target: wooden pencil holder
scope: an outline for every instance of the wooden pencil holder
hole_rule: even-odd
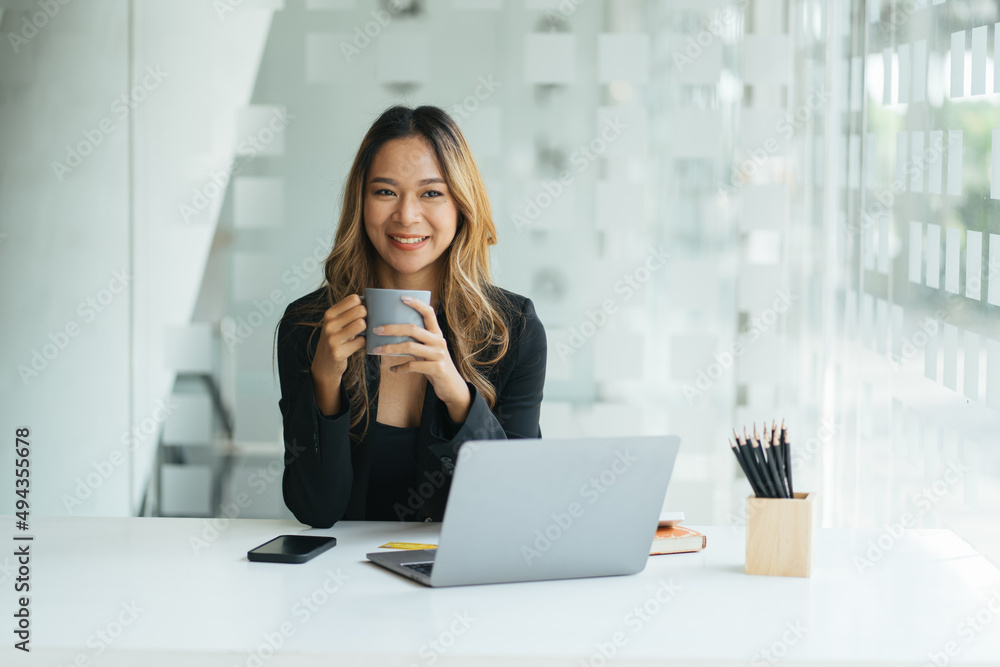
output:
[[[809,577],[811,569],[813,533],[813,493],[800,493],[796,492],[791,499],[747,497],[747,529],[745,574],[778,576]]]

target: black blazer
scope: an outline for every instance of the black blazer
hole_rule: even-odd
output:
[[[369,449],[364,442],[354,446],[350,439],[351,408],[345,389],[341,385],[341,414],[325,417],[316,405],[310,369],[320,336],[317,329],[297,325],[303,318],[294,311],[305,303],[324,299],[323,287],[288,305],[278,331],[277,354],[281,396],[279,407],[282,417],[285,454],[282,486],[284,502],[298,520],[314,527],[330,527],[338,520],[364,520],[370,467]],[[483,372],[496,389],[497,399],[492,411],[472,383],[468,383],[472,401],[465,423],[457,424],[450,419],[445,404],[436,395],[431,384],[427,384],[418,435],[417,469],[406,508],[398,508],[401,520],[442,521],[459,446],[467,440],[541,437],[539,418],[546,363],[546,336],[530,299],[500,289],[506,303],[499,305],[510,330],[510,345],[503,359]],[[377,421],[377,401],[373,399],[380,379],[379,358],[371,355],[366,360],[370,422]],[[442,310],[436,312],[446,340],[453,340]]]

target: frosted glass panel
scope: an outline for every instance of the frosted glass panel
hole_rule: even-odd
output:
[[[167,327],[164,332],[165,367],[177,372],[213,372],[212,361],[213,357],[211,324],[203,323]]]
[[[978,300],[981,298],[982,233],[977,231],[968,231],[966,238],[966,252],[965,295],[970,298]]]
[[[949,131],[948,162],[948,195],[962,195],[963,136],[962,131],[954,131]]]
[[[979,377],[978,373],[980,364],[980,341],[979,336],[970,331],[965,331],[963,336],[964,340],[964,361],[963,366],[964,382],[963,392],[966,397],[976,402],[979,397]]]
[[[233,298],[237,301],[247,301],[268,298],[272,290],[280,286],[282,271],[277,257],[269,253],[249,252],[238,252],[234,254],[232,274]]]
[[[524,37],[524,80],[529,83],[542,84],[567,84],[575,81],[575,37],[571,35],[545,34],[534,34]]]
[[[928,176],[928,192],[934,194],[941,194],[942,190],[942,180],[944,153],[944,135],[943,131],[935,130],[929,133],[930,140],[929,145],[929,158],[927,164]]]
[[[342,11],[354,9],[357,5],[358,0],[306,0],[306,10],[335,10]]]
[[[987,342],[986,387],[986,402],[989,407],[996,411],[1000,412],[1000,340],[989,338]]]
[[[769,34],[749,34],[744,37],[743,68],[744,80],[750,84],[785,84],[789,82],[791,74],[788,57],[790,50],[790,42],[788,36]]]
[[[971,95],[981,95],[986,93],[986,58],[987,36],[987,26],[978,26],[972,30],[971,45]]]
[[[305,50],[305,77],[307,83],[329,83],[346,80],[352,70],[350,61],[354,59],[354,54],[352,50],[343,46],[353,47],[354,34],[341,32],[311,33],[306,35]]]
[[[905,43],[899,45],[897,49],[898,77],[899,85],[897,103],[909,103],[910,99],[911,72],[910,59],[910,45]]]
[[[720,113],[709,111],[677,110],[671,113],[671,123],[678,127],[684,127],[686,131],[674,133],[670,136],[669,147],[673,156],[683,158],[699,157],[714,158],[719,155],[721,148],[717,128],[721,118]]]
[[[644,221],[644,187],[641,183],[608,181],[598,181],[596,192],[595,219],[597,228],[611,230],[630,228],[642,228]]]
[[[994,129],[992,132],[992,159],[990,195],[992,199],[1000,199],[1000,129]]]
[[[927,224],[926,252],[926,284],[930,287],[939,287],[940,275],[941,231],[939,226],[931,224]]]
[[[502,154],[503,143],[502,110],[495,106],[480,106],[478,99],[474,96],[469,96],[463,100],[464,108],[469,109],[468,113],[459,116],[456,120],[459,124],[465,137],[476,154],[485,157],[495,157]]]
[[[391,39],[380,39],[375,45],[377,52],[376,79],[382,84],[422,83],[428,80],[429,55],[427,35],[422,33],[407,33],[395,32]]]
[[[283,180],[279,178],[261,177],[241,177],[234,182],[234,225],[238,228],[272,228],[281,227],[284,222],[285,193]]]
[[[744,186],[741,193],[742,201],[742,214],[739,221],[740,228],[745,231],[755,229],[782,229],[786,218],[785,212],[784,189],[781,185],[765,185],[748,185]]]
[[[949,226],[946,231],[945,268],[945,291],[958,294],[959,288],[960,253],[961,235],[960,230]]]
[[[266,157],[283,155],[285,150],[285,138],[284,127],[289,123],[288,112],[284,106],[272,105],[254,105],[237,110],[233,142],[237,154],[255,158],[259,156]]]
[[[950,91],[951,97],[962,97],[964,93],[965,39],[965,31],[952,33],[951,42],[951,86]]]
[[[649,146],[647,133],[648,113],[644,107],[636,105],[609,107],[597,107],[597,125],[598,131],[593,141],[594,151],[609,158],[620,157],[631,157],[640,158],[645,156]]]
[[[944,386],[952,390],[957,390],[958,356],[958,338],[959,332],[957,327],[947,323],[943,325],[943,337],[942,341],[943,351],[943,377],[942,381]]]
[[[697,381],[699,374],[703,373],[707,376],[710,371],[709,367],[716,363],[717,342],[714,338],[698,335],[683,335],[672,337],[670,341],[671,360],[670,365],[671,377],[677,380],[687,382],[693,382]],[[719,366],[720,374],[714,380],[721,376],[721,366]]]
[[[625,81],[637,83],[645,83],[649,80],[650,46],[649,36],[645,34],[603,34],[598,36],[598,81],[605,83],[616,81]]]
[[[924,181],[924,160],[915,158],[924,155],[924,133],[920,131],[915,131],[911,133],[911,155],[915,157],[912,162],[908,167],[910,174],[910,191],[917,193],[924,191],[923,183]]]
[[[923,248],[922,228],[922,224],[918,222],[910,222],[909,268],[908,277],[910,281],[919,284],[921,281],[921,256]]]
[[[918,102],[926,100],[927,76],[926,72],[927,64],[927,40],[922,39],[914,41],[912,53],[912,69],[913,73],[912,90],[912,102]]]
[[[170,445],[181,445],[210,446],[213,441],[212,405],[210,396],[203,394],[182,395],[175,395],[171,400],[174,406],[173,412],[166,421],[163,433],[163,442]]]
[[[990,305],[1000,305],[1000,235],[994,234],[990,234],[989,239],[989,264],[987,269],[988,293],[987,299]]]

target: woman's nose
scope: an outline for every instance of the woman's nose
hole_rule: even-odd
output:
[[[403,196],[400,201],[397,212],[399,223],[408,224],[419,222],[420,218],[420,211],[418,202],[415,196]]]

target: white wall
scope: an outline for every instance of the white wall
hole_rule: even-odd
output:
[[[128,216],[127,125],[112,109],[113,100],[122,92],[126,78],[126,2],[69,4],[15,52],[6,37],[9,31],[19,30],[26,12],[9,10],[3,16],[4,45],[0,52],[0,82],[7,94],[0,98],[0,230],[9,235],[0,242],[0,311],[4,312],[0,338],[4,372],[0,381],[1,421],[5,442],[12,440],[15,427],[31,428],[31,511],[48,514],[67,512],[61,499],[108,458],[128,426],[130,290],[107,291],[116,272],[130,269]],[[96,476],[98,491],[77,507],[80,514],[126,514],[130,472],[127,465],[109,465],[107,480]],[[52,161],[65,162],[68,144],[88,151],[87,133],[99,144],[61,182],[52,169]],[[11,488],[13,449],[6,445],[0,452],[4,490]],[[13,494],[5,492],[0,500],[0,512],[11,512]],[[22,380],[18,367],[31,368],[33,355],[40,370]],[[104,298],[100,312],[87,306],[86,300]],[[50,337],[66,337],[62,349],[51,342]]]
[[[204,176],[204,166],[229,163],[235,146],[234,117],[250,98],[272,11],[250,7],[221,19],[208,2],[136,2],[136,30],[133,56],[129,55],[127,2],[88,3],[66,5],[15,52],[6,42],[0,52],[0,81],[8,94],[0,100],[0,185],[0,266],[0,308],[5,314],[0,337],[5,370],[0,386],[4,434],[24,425],[32,429],[32,511],[40,514],[127,515],[137,512],[149,475],[157,434],[164,424],[156,401],[167,401],[175,374],[164,362],[165,327],[190,323],[221,201],[213,202],[197,226],[179,224],[177,203],[190,195],[192,182]],[[67,144],[89,154],[60,181],[50,163],[65,160]],[[33,12],[8,10],[3,14],[3,34],[20,30],[23,18]],[[129,123],[134,120],[134,181],[130,184]],[[5,480],[13,466],[12,449],[6,446],[0,456]],[[152,417],[156,430],[133,440],[136,428]],[[12,511],[12,494],[2,494],[0,512]],[[49,340],[69,330],[64,349]],[[37,375],[18,373],[19,365],[31,370],[36,350]],[[85,305],[88,298],[98,299],[98,311]],[[204,72],[225,73],[214,78]]]

